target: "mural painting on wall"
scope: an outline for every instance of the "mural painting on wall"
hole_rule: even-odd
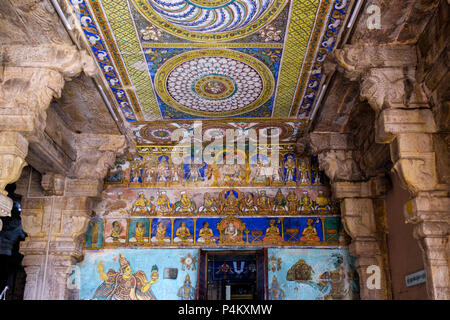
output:
[[[86,240],[86,249],[94,249],[129,247],[201,247],[248,246],[268,247],[277,246],[340,246],[348,244],[348,239],[342,226],[339,217],[335,216],[325,217],[320,216],[316,217],[263,217],[245,218],[235,217],[215,218],[205,217],[183,218],[153,218],[99,219],[95,221],[96,228],[92,227],[88,229]],[[103,236],[97,231],[103,229],[103,225],[106,225]]]
[[[272,272],[271,282],[269,285],[269,299],[274,300],[290,299],[288,300],[317,299],[337,300],[348,299],[357,299],[359,294],[359,281],[355,274],[355,269],[352,259],[349,255],[348,250],[342,249],[330,249],[326,250],[314,249],[289,249],[285,250],[275,249],[269,249],[274,261],[281,261],[279,268],[274,268],[269,269],[269,276]]]
[[[319,169],[317,157],[299,156],[291,152],[281,152],[278,166],[273,165],[267,156],[260,154],[249,157],[244,164],[236,163],[230,164],[224,159],[223,164],[188,163],[174,164],[171,159],[171,151],[167,148],[163,150],[157,150],[157,154],[140,153],[134,158],[117,160],[115,167],[110,170],[105,182],[105,186],[142,187],[189,187],[252,186],[323,186],[326,182],[323,173]]]
[[[152,284],[158,281],[159,276],[158,269],[156,265],[153,266],[151,272],[151,278],[149,282],[144,271],[138,271],[133,274],[129,261],[121,253],[119,256],[119,272],[111,269],[105,274],[102,260],[98,264],[99,277],[103,282],[97,289],[93,295],[93,299],[120,300],[157,300],[151,289]]]
[[[181,268],[180,256],[188,257],[192,260],[198,260],[198,249],[150,249],[146,251],[130,249],[116,249],[108,251],[91,251],[87,252],[84,260],[78,266],[80,270],[80,299],[107,300],[151,300],[172,299],[191,300],[195,299],[196,289],[196,273],[193,269]],[[160,277],[160,270],[164,276]]]
[[[338,208],[331,198],[329,186],[325,183],[323,173],[319,171],[317,158],[297,155],[290,151],[280,152],[280,163],[278,167],[270,166],[269,158],[261,153],[249,158],[245,153],[241,157],[251,160],[249,165],[225,164],[221,167],[202,164],[184,164],[178,168],[172,165],[170,149],[158,149],[159,153],[142,153],[134,159],[119,162],[106,179],[102,201],[95,207],[95,214],[88,229],[86,240],[86,249],[96,249],[122,247],[167,247],[276,246],[326,246],[347,245],[348,239],[341,225]]]
[[[263,189],[259,188],[231,189],[205,188],[185,189],[139,188],[139,189],[119,187],[107,190],[106,202],[112,202],[116,200],[116,205],[120,206],[121,215],[138,216],[165,216],[208,215],[212,216],[233,215],[261,216],[274,215],[336,215],[338,210],[330,199],[329,192],[326,187],[310,189],[296,187],[285,190],[281,188],[271,188]],[[109,209],[110,213],[114,214],[114,209]],[[128,199],[122,199],[125,193]],[[114,194],[116,198],[110,197]]]

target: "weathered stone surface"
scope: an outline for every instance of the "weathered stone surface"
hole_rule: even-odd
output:
[[[0,190],[2,194],[6,196],[8,192],[4,191],[7,184],[11,183],[17,180],[20,176],[22,168],[26,165],[25,159],[27,152],[28,142],[21,134],[16,132],[2,131],[0,134]]]
[[[350,41],[355,44],[364,43],[368,44],[385,43],[403,43],[410,44],[415,43],[420,35],[422,34],[425,27],[431,20],[436,8],[440,2],[446,2],[446,0],[442,1],[438,0],[373,0],[366,3],[356,25],[355,31]],[[374,11],[368,11],[369,7],[375,5],[380,9],[380,29],[368,29],[369,18],[373,17]]]
[[[352,182],[346,181],[340,182],[336,182],[332,184],[332,191],[333,195],[336,199],[353,198],[374,198],[381,197],[388,191],[389,185],[387,179],[383,176],[378,176],[380,177],[375,177],[365,182]]]
[[[432,133],[436,132],[436,127],[431,109],[416,109],[412,110],[398,109],[386,109],[379,113],[376,125],[376,141],[379,143],[391,143],[397,135],[407,133]]]
[[[7,65],[11,67],[34,68],[38,68],[56,71],[60,73],[65,77],[71,78],[79,74],[83,71],[90,76],[94,76],[97,72],[97,67],[92,57],[85,51],[79,51],[75,46],[63,45],[49,45],[45,46],[39,45],[35,46],[23,45],[8,45],[0,48],[0,58],[3,65]]]
[[[429,295],[435,299],[449,300],[450,296],[449,280],[450,270],[448,262],[450,254],[448,244],[450,232],[450,198],[447,192],[424,192],[420,193],[406,204],[404,213],[406,222],[411,223],[415,225],[414,236],[418,241],[423,253],[424,261],[426,270]]]
[[[73,266],[83,257],[83,251],[84,235],[87,229],[95,199],[100,195],[102,189],[97,187],[98,181],[73,180],[56,174],[43,175],[42,184],[44,191],[44,196],[23,197],[22,214],[23,227],[28,236],[25,242],[21,243],[20,251],[24,254],[23,264],[27,272],[27,283],[25,289],[25,299],[67,299],[69,292],[67,285],[67,279],[73,270]],[[61,277],[55,280],[55,276]],[[95,188],[90,187],[93,183]]]
[[[112,167],[115,161],[116,155],[123,153],[127,147],[125,137],[117,135],[105,135],[81,134],[76,136],[76,140],[75,142],[78,153],[77,158],[72,167],[70,176],[85,179],[102,179],[106,176],[108,169]]]

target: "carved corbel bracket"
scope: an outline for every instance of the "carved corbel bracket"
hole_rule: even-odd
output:
[[[407,188],[412,194],[416,194],[422,191],[430,191],[439,189],[436,167],[435,154],[433,151],[433,142],[431,134],[423,134],[419,133],[415,134],[410,133],[408,134],[398,134],[393,142],[390,146],[391,150],[391,159],[394,164],[393,168],[398,175],[403,186]]]
[[[361,173],[359,168],[356,162],[352,151],[340,150],[331,150],[322,152],[318,156],[319,164],[319,168],[324,171],[328,178],[332,181],[337,181],[341,180],[346,181],[350,180],[351,181],[361,180]]]
[[[2,194],[6,196],[8,193],[4,190],[7,184],[17,181],[20,176],[22,169],[26,164],[25,159],[28,149],[28,142],[21,134],[16,132],[2,131],[0,134],[0,190]]]
[[[325,171],[325,173],[331,181],[340,180],[361,180],[361,172],[354,158],[354,150],[353,140],[350,135],[333,132],[312,132],[309,136],[309,141],[312,153],[318,155],[319,165],[320,169]]]
[[[126,140],[124,136],[116,135],[101,135],[83,134],[77,136],[76,147],[77,145],[77,160],[73,163],[71,177],[83,179],[94,179],[103,180],[105,177],[109,169],[113,167],[116,156],[122,154],[126,148]]]

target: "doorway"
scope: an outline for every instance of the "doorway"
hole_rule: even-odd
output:
[[[213,251],[200,249],[199,255],[198,278],[197,295],[199,300],[264,300],[266,296],[266,291],[267,287],[266,280],[267,250],[235,250]]]

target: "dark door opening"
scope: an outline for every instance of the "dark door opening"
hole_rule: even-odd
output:
[[[200,250],[199,254],[198,283],[198,300],[265,300],[266,284],[266,250],[236,250],[216,251]]]

